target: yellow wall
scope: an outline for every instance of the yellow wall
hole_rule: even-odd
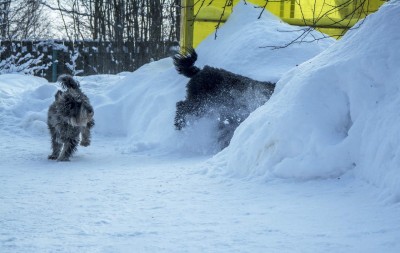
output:
[[[215,31],[219,21],[221,19],[222,22],[221,25],[225,22],[231,13],[232,9],[232,6],[229,6],[223,11],[226,0],[213,0],[211,5],[208,5],[211,0],[205,0],[202,6],[202,0],[182,0],[181,27],[181,35],[180,42],[181,46],[186,47],[195,47],[210,34]]]
[[[368,4],[364,4],[363,8],[359,8],[360,4],[365,0],[316,0],[283,0],[281,1],[269,2],[266,7],[271,12],[286,22],[290,24],[302,26],[306,24],[317,28],[330,36],[338,38],[349,28],[355,24],[358,20],[375,11],[385,2],[381,0],[367,0]],[[182,0],[183,9],[182,10],[181,45],[188,47],[192,46],[196,47],[202,40],[215,31],[215,30],[224,8],[226,0],[213,0],[211,5],[208,5],[211,0],[205,0],[204,5],[202,0]],[[222,21],[226,21],[232,9],[232,6],[227,6]],[[266,0],[246,0],[260,6],[264,6]],[[233,0],[233,5],[237,4],[241,0]],[[355,14],[350,15],[355,8],[356,10]],[[323,17],[320,13],[329,13]]]

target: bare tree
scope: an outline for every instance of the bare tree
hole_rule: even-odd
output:
[[[51,35],[50,26],[50,22],[43,13],[43,8],[39,0],[8,0],[0,2],[1,38],[4,39],[13,40],[30,39],[47,38]]]
[[[91,39],[103,41],[114,41],[118,42],[131,41],[151,42],[156,41],[177,40],[179,36],[179,14],[180,16],[179,0],[61,0],[57,0],[57,4],[52,4],[48,1],[42,0],[42,4],[51,9],[60,12],[63,18],[64,28],[69,37],[84,39]]]
[[[0,1],[0,32],[1,38],[5,38],[6,37],[9,25],[9,20],[10,10],[11,0],[2,0],[4,1]]]

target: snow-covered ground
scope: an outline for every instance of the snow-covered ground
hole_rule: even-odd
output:
[[[49,162],[45,159],[49,150],[47,137],[37,137],[6,135],[2,131],[0,186],[0,252],[155,252],[391,252],[396,253],[400,248],[400,207],[380,202],[369,185],[355,180],[351,175],[338,179],[301,182],[275,180],[267,183],[219,177],[212,178],[204,175],[205,168],[200,165],[208,157],[156,156],[148,154],[123,154],[115,149],[120,145],[120,140],[107,140],[95,138],[91,147],[81,150],[70,163]]]
[[[199,56],[198,67],[206,64],[219,67],[260,80],[279,81],[276,92],[266,104],[257,110],[238,128],[229,147],[217,154],[212,122],[203,121],[183,132],[174,131],[173,124],[175,103],[184,98],[187,79],[177,74],[169,58],[146,65],[133,73],[80,77],[79,81],[94,106],[96,123],[91,147],[80,147],[70,162],[47,161],[50,145],[46,121],[47,109],[58,87],[40,78],[18,75],[0,75],[0,252],[264,252],[400,252],[400,195],[397,130],[400,126],[398,99],[400,30],[395,24],[400,12],[400,1],[392,1],[377,13],[369,17],[360,29],[352,32],[338,43],[328,40],[302,44],[279,50],[270,50],[261,46],[288,42],[298,35],[281,31],[297,28],[287,26],[268,14],[257,20],[258,10],[249,5],[240,4],[230,19],[218,33],[218,40],[208,39],[197,49]]]

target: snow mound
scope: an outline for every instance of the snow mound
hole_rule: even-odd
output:
[[[42,112],[46,107],[47,109],[50,100],[54,95],[56,87],[49,85],[45,79],[31,76],[16,74],[5,74],[0,76],[0,129],[10,130],[14,132],[20,132],[25,130],[32,131],[36,133],[42,133],[47,127],[43,125],[45,116]]]
[[[178,78],[175,70],[172,66],[172,60],[168,58],[145,65],[128,76],[107,93],[110,102],[99,105],[96,109],[96,119],[97,123],[95,131],[105,135],[116,136],[125,136],[137,143],[133,144],[142,147],[152,147],[157,143],[163,142],[174,132],[173,125],[175,103],[184,96],[184,78]],[[110,117],[114,121],[110,125]]]
[[[397,131],[400,127],[400,74],[398,67],[400,60],[400,29],[397,23],[400,12],[400,1],[393,1],[383,6],[377,13],[369,16],[359,28],[350,32],[341,40],[313,59],[302,64],[285,75],[278,83],[276,91],[270,100],[256,111],[237,129],[229,147],[209,162],[225,167],[224,171],[243,177],[282,178],[308,179],[337,177],[350,170],[354,169],[356,175],[386,190],[400,201],[400,174],[397,169],[400,162],[400,136]]]
[[[186,152],[215,153],[218,149],[215,136],[216,123],[204,119],[184,131],[175,131],[173,124],[176,102],[185,99],[185,86],[189,79],[179,75],[174,68],[171,59],[164,59],[146,65],[129,75],[107,95],[113,102],[104,104],[96,108],[96,131],[102,134],[127,136],[131,144],[130,151],[138,151],[160,147]],[[218,39],[215,41],[213,34],[208,38],[196,49],[199,56],[197,66],[201,67],[206,64],[215,67],[224,68],[232,72],[263,81],[277,81],[285,72],[316,55],[332,44],[333,40],[322,41],[302,44],[280,50],[274,50],[270,48],[260,48],[266,45],[280,45],[289,42],[298,36],[297,32],[284,33],[280,31],[296,30],[297,28],[283,23],[270,13],[263,15],[261,19],[257,19],[259,12],[253,5],[240,3],[235,8],[233,13],[226,24],[218,31]],[[112,116],[114,124],[108,124]]]

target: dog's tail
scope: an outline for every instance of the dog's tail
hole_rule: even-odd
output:
[[[80,86],[78,82],[70,75],[65,74],[60,76],[59,75],[58,81],[61,84],[62,88],[67,89],[79,89]]]
[[[178,73],[190,78],[192,77],[200,71],[200,68],[194,66],[195,61],[196,63],[197,58],[197,54],[194,49],[188,49],[186,54],[180,53],[173,56],[173,60],[175,67],[178,72]]]

